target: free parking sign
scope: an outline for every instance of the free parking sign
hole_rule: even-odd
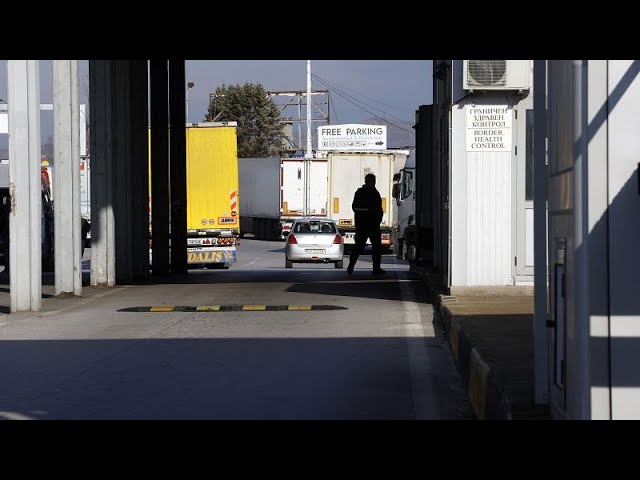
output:
[[[343,124],[345,125],[329,125],[318,127],[318,139],[317,150],[339,150],[343,151],[348,150],[358,151],[363,150],[385,150],[387,147],[387,126],[381,125]]]

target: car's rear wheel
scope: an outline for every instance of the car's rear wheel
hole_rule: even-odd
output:
[[[292,268],[293,266],[293,262],[287,259],[286,259],[285,263],[285,267],[288,268]]]
[[[343,267],[343,260],[340,260],[335,262],[335,268],[338,269],[342,269]]]

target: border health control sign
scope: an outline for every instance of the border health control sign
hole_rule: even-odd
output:
[[[382,125],[342,124],[344,125],[329,125],[318,127],[318,137],[317,150],[385,150],[387,147],[387,127]]]
[[[467,109],[466,124],[467,133],[466,137],[467,151],[472,152],[482,152],[493,151],[504,152],[511,151],[512,147],[512,108],[504,105],[468,105]]]

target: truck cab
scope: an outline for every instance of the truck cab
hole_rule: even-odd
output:
[[[397,258],[412,261],[416,259],[415,202],[415,150],[413,150],[407,158],[404,166],[398,173],[394,174],[392,194],[397,207],[397,228],[393,230],[395,250]]]

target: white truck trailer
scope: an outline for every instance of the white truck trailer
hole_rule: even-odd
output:
[[[287,238],[294,219],[306,216],[327,217],[327,159],[323,158],[306,159],[298,157],[281,158],[281,197],[280,208],[281,238]]]
[[[383,218],[381,224],[381,240],[383,252],[388,251],[393,247],[392,232],[396,224],[395,219],[395,209],[392,200],[394,165],[395,160],[403,161],[409,155],[409,150],[381,150],[377,151],[349,152],[331,151],[327,152],[329,215],[337,224],[344,238],[345,248],[355,244],[355,224],[352,203],[356,190],[363,185],[365,175],[372,173],[376,176],[376,187],[382,197]]]
[[[266,240],[277,240],[281,235],[280,218],[280,211],[281,159],[277,157],[265,157],[261,158],[238,158],[239,184],[239,202],[241,214],[240,219],[240,232],[241,238],[250,233],[255,239]]]

